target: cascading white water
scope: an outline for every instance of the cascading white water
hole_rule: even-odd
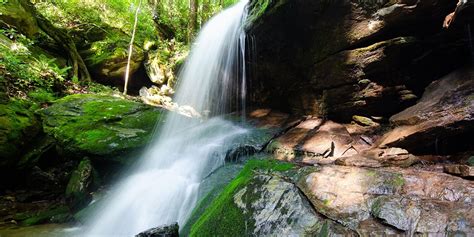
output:
[[[245,129],[217,117],[202,122],[184,117],[175,113],[169,113],[154,142],[135,169],[112,190],[104,202],[105,206],[96,212],[87,226],[86,236],[132,236],[149,228],[177,222],[183,225],[195,205],[199,186],[204,177],[223,164],[226,152],[232,140],[246,133]],[[225,10],[210,20],[200,33],[181,74],[175,100],[180,105],[188,105],[200,112],[209,111],[213,114],[225,112],[229,102],[228,97],[237,96],[238,100],[242,90],[239,85],[244,85],[240,79],[245,73],[238,69],[243,51],[239,50],[239,38],[243,37],[242,25],[247,0],[243,0],[230,8]]]

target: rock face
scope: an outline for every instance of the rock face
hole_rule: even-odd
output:
[[[355,154],[359,151],[369,148],[370,144],[363,140],[364,137],[357,133],[352,131],[348,125],[339,124],[332,121],[319,118],[309,118],[275,139],[270,143],[266,150],[274,154],[277,159],[289,161],[302,162],[312,164],[326,164],[334,162],[338,158]]]
[[[249,111],[246,115],[245,121],[242,121],[240,117],[229,116],[229,119],[242,124],[242,126],[249,127],[250,132],[235,141],[234,148],[228,152],[226,159],[228,161],[235,161],[242,157],[254,154],[263,151],[270,141],[283,133],[287,130],[301,122],[301,118],[289,116],[290,115],[269,109],[254,109]]]
[[[429,153],[445,153],[473,149],[471,135],[474,130],[474,68],[468,68],[456,71],[439,80],[434,82],[426,88],[424,95],[417,104],[391,117],[390,122],[397,127],[385,135],[380,141],[380,146],[394,146],[404,148],[412,152]]]
[[[144,147],[151,139],[155,125],[160,117],[161,110],[140,103],[127,100],[112,96],[98,95],[79,94],[65,97],[43,111],[43,125],[44,131],[52,136],[59,142],[64,153],[77,157],[84,156],[88,156],[92,158],[105,158],[116,161],[125,162],[123,156],[137,149]]]
[[[314,211],[309,203],[292,182],[290,176],[285,175],[287,171],[291,173],[292,165],[270,160],[250,160],[241,172],[211,204],[200,218],[192,227],[190,236],[300,236],[333,235],[356,236],[353,232],[344,228],[339,224],[325,218]]]
[[[234,203],[245,213],[249,215],[255,227],[251,235],[260,236],[312,236],[327,232],[339,235],[351,236],[356,234],[346,230],[340,225],[334,222],[327,220],[315,212],[307,201],[300,193],[295,185],[274,174],[255,174],[250,181],[247,186],[238,191],[234,196]]]
[[[98,52],[91,49],[81,51],[82,56],[83,56],[92,76],[99,82],[105,84],[119,87],[123,87],[124,83],[124,78],[126,71],[128,55],[128,45],[108,45],[100,47],[109,47],[115,50],[111,53],[102,53],[102,56],[97,56]],[[130,86],[133,91],[138,91],[143,86],[148,86],[152,83],[147,78],[143,64],[145,57],[143,50],[137,46],[134,46],[132,56],[130,63]],[[122,33],[124,38],[129,36]],[[90,47],[94,48],[94,43]]]
[[[405,233],[411,235],[415,233],[424,234],[442,234],[463,233],[468,235],[474,233],[474,211],[472,201],[474,193],[474,183],[446,174],[410,169],[368,169],[352,167],[334,166],[326,166],[317,171],[301,176],[299,186],[319,212],[331,219],[336,220],[351,229],[363,234],[372,234],[376,233],[381,235]]]
[[[179,237],[179,227],[177,223],[175,223],[175,224],[153,228],[150,229],[136,235],[136,237]]]
[[[332,119],[349,121],[356,112],[363,116],[388,116],[401,110],[414,102],[427,84],[454,69],[468,57],[463,48],[468,46],[456,43],[458,38],[438,35],[441,30],[442,20],[447,13],[455,7],[453,2],[446,0],[423,0],[418,2],[394,1],[363,2],[359,1],[277,1],[253,0],[250,9],[250,19],[254,24],[247,29],[254,39],[258,56],[249,62],[255,73],[252,77],[250,99],[255,104],[262,104],[285,111],[322,116],[327,116]]]

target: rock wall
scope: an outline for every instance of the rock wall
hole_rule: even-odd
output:
[[[468,50],[462,25],[448,30],[442,29],[442,23],[445,15],[454,9],[456,2],[451,0],[393,1],[284,1],[272,1],[254,0],[251,4],[248,28],[254,56],[248,62],[250,70],[250,100],[252,104],[263,105],[289,112],[319,116],[324,116],[341,121],[349,121],[354,114],[369,116],[390,116],[414,103],[428,84],[467,62]]]

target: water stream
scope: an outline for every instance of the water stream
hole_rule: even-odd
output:
[[[229,150],[233,140],[247,133],[246,129],[217,117],[205,120],[187,118],[175,113],[168,113],[164,123],[156,134],[156,140],[145,153],[135,168],[116,185],[104,201],[105,205],[94,214],[87,225],[85,236],[133,236],[144,230],[164,224],[176,222],[183,225],[195,205],[200,184],[207,175],[224,164],[225,154]],[[245,38],[242,28],[247,0],[243,0],[230,8],[225,10],[213,18],[204,26],[195,43],[181,73],[175,100],[180,105],[189,105],[202,114],[218,115],[228,111],[235,101],[245,102],[245,81],[243,80],[242,61],[245,56],[243,50]]]

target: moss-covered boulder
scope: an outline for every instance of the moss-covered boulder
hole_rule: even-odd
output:
[[[317,214],[306,199],[300,194],[296,186],[285,176],[285,172],[292,169],[293,165],[272,160],[250,160],[241,172],[211,204],[200,218],[191,228],[190,236],[315,236],[319,234],[330,233],[345,235],[350,235],[352,231],[347,231],[340,225]]]
[[[10,166],[19,162],[21,157],[23,154],[23,150],[41,130],[39,122],[32,111],[34,109],[33,105],[25,101],[17,100],[12,100],[8,102],[0,104],[0,167]]]
[[[90,160],[86,158],[81,161],[77,167],[73,172],[69,180],[68,184],[66,188],[65,196],[69,201],[72,207],[79,207],[88,202],[90,198],[89,190],[88,190],[92,182],[93,176],[93,167]]]
[[[77,94],[65,97],[57,101],[51,106],[42,112],[44,131],[54,137],[59,143],[62,150],[69,156],[97,158],[125,162],[124,158],[131,152],[144,147],[152,138],[154,128],[162,113],[162,110],[136,102],[117,97],[106,95]]]

